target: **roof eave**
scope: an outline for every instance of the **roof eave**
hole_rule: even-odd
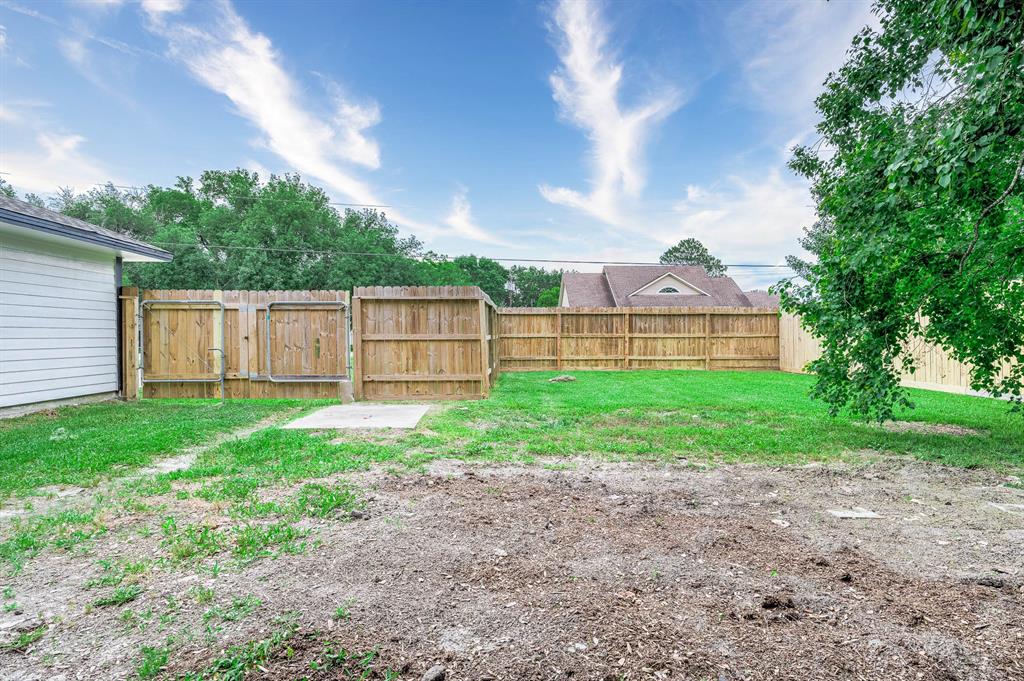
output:
[[[0,207],[0,220],[46,234],[62,237],[110,249],[140,256],[140,261],[157,262],[170,262],[174,256],[170,253],[155,247],[124,240],[117,239],[103,234],[85,231],[38,217],[26,215]]]

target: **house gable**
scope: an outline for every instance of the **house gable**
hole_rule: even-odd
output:
[[[629,296],[665,295],[670,296],[691,296],[695,295],[708,296],[708,293],[689,283],[673,273],[669,272],[656,278],[652,281],[633,292]]]

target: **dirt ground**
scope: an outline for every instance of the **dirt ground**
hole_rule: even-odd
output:
[[[23,614],[51,624],[44,637],[22,652],[0,654],[0,679],[62,679],[134,678],[140,646],[161,644],[171,630],[178,632],[165,674],[169,677],[205,668],[226,646],[268,637],[276,615],[291,613],[299,629],[288,645],[245,678],[346,678],[346,663],[322,672],[311,668],[327,641],[351,651],[379,651],[368,678],[381,678],[385,667],[417,680],[431,667],[443,664],[449,679],[926,679],[1024,679],[1024,490],[1007,487],[999,476],[891,458],[864,463],[775,468],[735,464],[711,468],[563,460],[535,466],[494,466],[442,460],[422,474],[393,475],[378,470],[354,478],[369,494],[367,518],[306,521],[318,542],[303,554],[262,561],[214,576],[190,571],[158,571],[146,576],[146,592],[130,606],[137,610],[176,598],[175,625],[126,630],[117,609],[85,607],[94,597],[82,584],[97,573],[95,559],[50,551],[31,561],[14,583]],[[216,640],[179,633],[206,609],[185,596],[197,584],[215,589],[217,601],[253,595],[262,603],[256,615],[224,624]],[[112,531],[100,539],[95,554],[129,559],[156,554],[158,541]],[[868,508],[881,518],[840,519],[827,511]],[[334,614],[344,603],[348,618]]]

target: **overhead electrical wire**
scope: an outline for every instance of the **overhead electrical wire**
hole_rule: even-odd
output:
[[[244,250],[299,253],[313,255],[355,256],[362,257],[397,257],[417,259],[423,259],[423,256],[411,256],[395,253],[354,252],[348,251],[328,251],[308,249],[296,249],[256,246],[211,245],[199,243],[148,241],[156,245],[167,246],[197,246],[208,249],[221,250]],[[518,258],[504,257],[479,256],[499,262],[512,262],[558,264],[654,266],[666,264],[658,262],[612,261],[567,259]],[[793,269],[787,264],[763,264],[738,263],[724,265],[727,267],[741,269]],[[366,204],[335,202],[326,202],[330,205],[335,206],[370,208],[390,208],[393,206],[381,204]],[[285,197],[260,197],[242,194],[227,194],[220,197],[256,199],[261,201],[270,200],[286,200]],[[146,187],[108,183],[96,183],[95,187],[110,187],[140,191],[145,191]],[[448,261],[454,260],[454,256],[438,255],[438,259]],[[184,191],[171,188],[170,191]],[[10,173],[0,172],[5,175]]]
[[[220,245],[185,242],[173,242],[146,240],[151,244],[163,246],[191,246],[214,250],[243,250],[321,255],[370,257],[395,257],[421,259],[425,256],[411,256],[399,253],[364,252],[284,248],[276,247]],[[614,261],[563,259],[518,258],[479,256],[492,260],[502,262],[524,262],[560,264],[623,265],[646,266],[660,266],[666,263],[654,262]],[[761,264],[740,263],[724,265],[727,267],[742,268],[776,268],[791,269],[789,265],[781,264]],[[453,256],[437,254],[439,260],[454,260]]]

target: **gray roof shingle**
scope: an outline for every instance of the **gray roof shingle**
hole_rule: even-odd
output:
[[[170,261],[171,253],[118,232],[51,210],[39,207],[27,202],[0,195],[0,219],[26,227],[92,243],[145,256],[159,260]]]

